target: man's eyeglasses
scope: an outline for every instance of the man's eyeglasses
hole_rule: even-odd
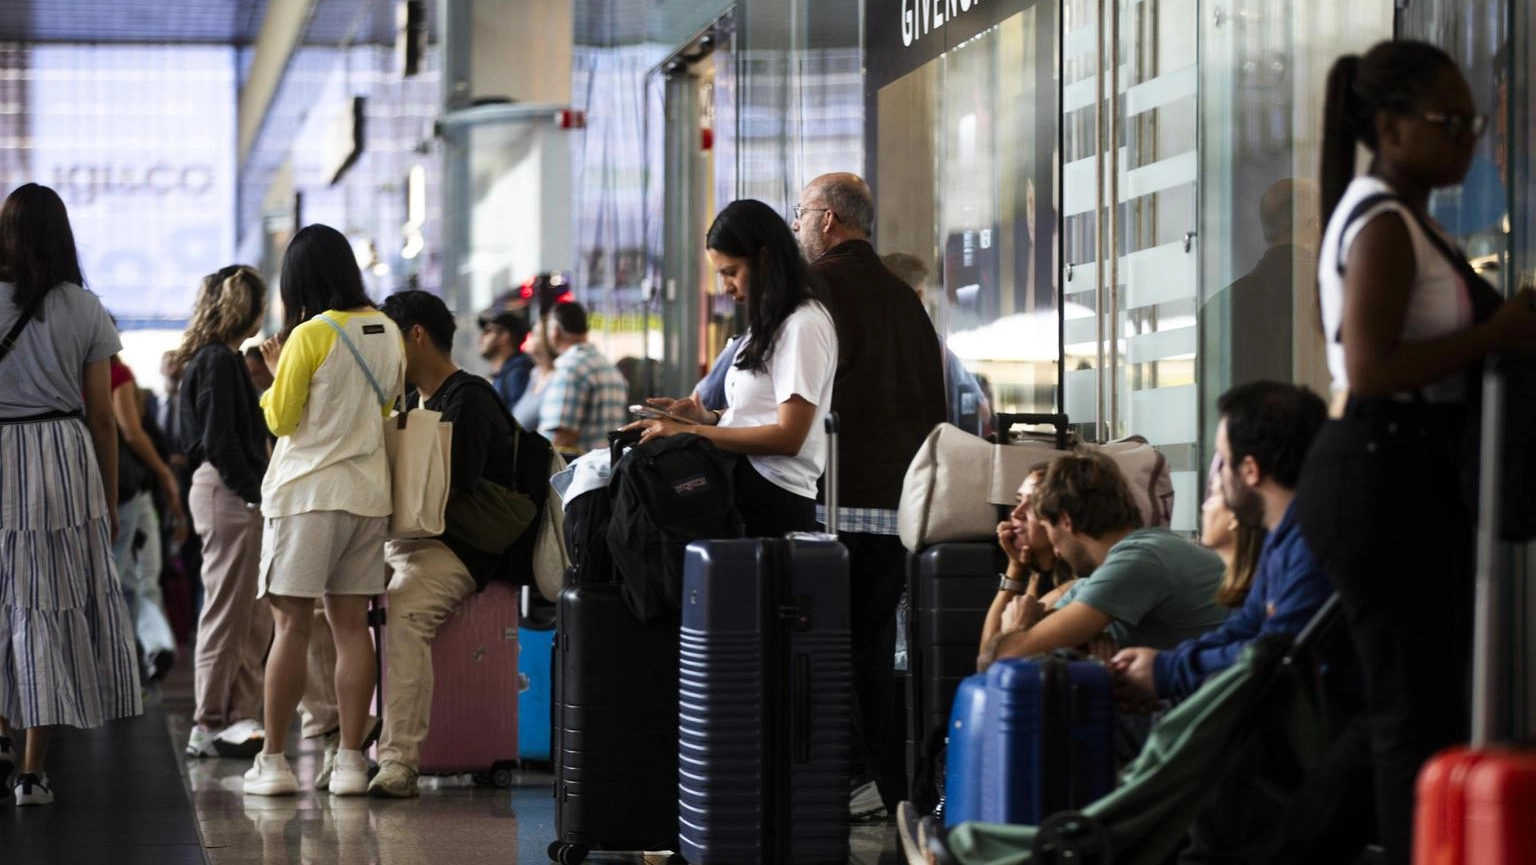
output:
[[[1418,115],[1421,120],[1441,126],[1449,137],[1457,141],[1475,140],[1484,132],[1488,119],[1484,114],[1466,114],[1432,111],[1427,111]]]
[[[806,207],[796,204],[793,208],[793,215],[796,220],[800,220],[805,212],[834,212],[831,208],[821,207]]]

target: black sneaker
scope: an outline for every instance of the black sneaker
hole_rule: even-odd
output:
[[[45,773],[41,776],[31,773],[25,773],[17,777],[14,790],[16,798],[16,804],[21,807],[48,805],[54,801],[54,795]]]
[[[146,654],[144,662],[144,677],[147,682],[158,682],[164,679],[174,665],[175,655],[174,651],[158,650]]]

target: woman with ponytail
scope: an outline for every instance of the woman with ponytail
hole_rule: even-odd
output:
[[[706,251],[728,295],[746,306],[748,329],[726,378],[727,408],[722,411],[705,410],[693,395],[680,400],[654,399],[649,402],[693,423],[684,424],[666,420],[642,420],[630,426],[644,430],[642,441],[680,433],[694,433],[747,458],[736,461],[736,499],[749,536],[773,536],[792,531],[814,531],[816,486],[825,464],[826,440],[822,422],[830,408],[839,347],[829,312],[811,296],[809,270],[789,226],[771,207],[757,200],[737,200],[722,210],[707,233]]]
[[[273,631],[272,616],[266,600],[258,598],[258,568],[262,541],[261,486],[268,462],[267,438],[257,393],[239,349],[242,343],[259,332],[266,306],[267,287],[254,268],[232,265],[204,278],[177,359],[185,368],[179,396],[181,433],[194,474],[188,499],[194,526],[202,540],[204,600],[196,635],[194,682],[196,703],[194,723],[186,749],[187,756],[253,757],[262,747],[263,735],[258,719],[263,699],[263,658]]]
[[[1506,304],[1455,260],[1454,245],[1427,212],[1431,190],[1461,183],[1486,122],[1454,61],[1438,48],[1418,42],[1389,42],[1338,61],[1329,73],[1321,180],[1327,228],[1319,263],[1319,287],[1334,395],[1334,413],[1310,453],[1298,489],[1298,513],[1307,541],[1339,590],[1366,681],[1367,717],[1345,732],[1329,765],[1373,765],[1377,823],[1388,863],[1409,863],[1415,778],[1429,755],[1467,737],[1473,553],[1472,517],[1459,486],[1458,444],[1467,415],[1468,371],[1489,353],[1536,341],[1536,315],[1528,288]],[[1372,153],[1368,173],[1355,177],[1357,143]]]

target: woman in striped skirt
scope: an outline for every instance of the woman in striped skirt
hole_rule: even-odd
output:
[[[91,727],[142,711],[133,629],[113,568],[111,548],[118,530],[116,482],[117,441],[111,406],[109,358],[121,348],[115,327],[96,297],[85,290],[64,202],[48,187],[28,183],[14,191],[0,208],[0,335],[0,426],[0,778],[8,778],[18,766],[12,728],[26,731],[15,788],[18,805],[48,805],[54,797],[44,764],[50,736],[55,726]]]

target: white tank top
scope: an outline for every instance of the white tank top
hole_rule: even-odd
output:
[[[1319,257],[1319,288],[1328,364],[1335,393],[1349,387],[1343,343],[1337,340],[1343,317],[1345,280],[1339,268],[1341,256],[1347,268],[1353,241],[1370,221],[1388,212],[1399,212],[1409,232],[1416,270],[1401,339],[1414,340],[1443,336],[1471,326],[1474,318],[1469,291],[1454,268],[1428,237],[1403,202],[1395,200],[1381,202],[1345,225],[1359,204],[1371,195],[1396,193],[1384,180],[1364,175],[1351,182],[1328,223]],[[1423,388],[1424,396],[1432,402],[1454,402],[1464,398],[1464,376],[1458,373]],[[1445,237],[1444,231],[1430,224]]]

